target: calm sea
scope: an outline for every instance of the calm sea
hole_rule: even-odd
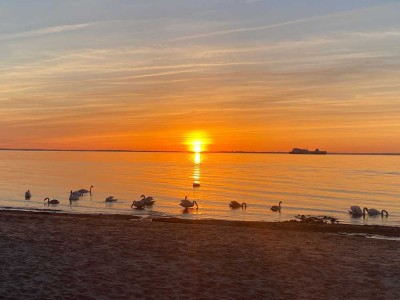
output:
[[[22,151],[0,151],[0,208],[30,209],[48,209],[71,213],[90,213],[171,216],[193,219],[213,219],[263,221],[280,221],[293,219],[296,214],[336,216],[343,223],[400,226],[400,156],[336,155],[317,156],[313,155],[265,154],[234,154],[148,153],[84,152],[44,152]],[[387,210],[390,217],[380,217],[352,218],[346,210],[352,205]],[[130,208],[131,202],[140,198],[141,194],[154,197],[156,201],[153,207],[141,211]],[[86,195],[71,205],[68,200],[70,190],[87,189],[94,185],[92,196]],[[198,202],[200,208],[185,214],[178,204],[185,196]],[[227,205],[232,200],[248,203],[247,210],[232,210]],[[46,197],[60,200],[60,205],[46,206],[42,200]],[[283,202],[282,213],[275,213],[270,210],[271,205],[277,205],[279,201]],[[114,203],[105,203],[105,198],[111,195],[119,199]],[[24,192],[30,188],[33,197],[29,200],[24,200]],[[194,180],[202,185],[198,188],[192,187]]]

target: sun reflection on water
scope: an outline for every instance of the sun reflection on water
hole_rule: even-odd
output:
[[[193,172],[193,183],[200,183],[200,172],[201,154],[199,153],[195,153],[193,156],[194,165]]]
[[[194,163],[197,164],[197,165],[201,163],[201,154],[199,153],[195,153],[194,156]]]

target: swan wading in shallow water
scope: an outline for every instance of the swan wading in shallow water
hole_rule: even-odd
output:
[[[80,194],[79,194],[72,192],[72,189],[70,192],[69,200],[72,201],[79,200],[80,198]]]
[[[83,194],[90,193],[90,196],[92,194],[92,190],[93,186],[92,187],[91,185],[90,190],[82,189],[78,190],[79,193]]]
[[[185,208],[186,209],[194,207],[195,204],[197,209],[198,209],[198,205],[196,201],[191,201],[187,199],[187,196],[185,196],[185,199],[181,200],[181,201],[179,205]]]
[[[361,216],[365,215],[365,208],[363,212],[359,206],[351,206],[349,210],[349,213],[354,216]]]
[[[365,211],[366,211],[368,215],[372,216],[381,215],[383,218],[384,214],[387,218],[388,215],[388,212],[385,210],[380,211],[376,209],[372,208],[369,209],[365,207],[363,210],[363,211],[365,215]]]
[[[155,201],[154,201],[152,196],[150,196],[146,197],[145,195],[141,195],[141,200],[139,201],[143,201],[145,205],[146,205],[150,206],[154,204]]]
[[[279,211],[280,213],[281,209],[282,201],[280,201],[278,206],[275,205],[271,207],[271,211],[275,212]]]
[[[25,199],[30,199],[31,198],[31,194],[29,189],[28,191],[25,192]]]
[[[72,194],[77,195],[80,197],[84,196],[83,195],[81,192],[77,191],[74,191],[72,192],[71,190]]]
[[[106,202],[113,202],[117,201],[116,197],[115,199],[114,196],[110,196],[106,198],[105,201]]]
[[[247,204],[245,203],[240,204],[240,203],[236,201],[232,201],[229,203],[229,207],[236,209],[241,207],[243,209],[247,209]]]
[[[140,200],[136,201],[136,200],[132,202],[131,208],[133,208],[134,205],[136,208],[137,209],[143,209],[146,204],[145,203],[143,200]]]
[[[55,199],[49,200],[51,199],[47,197],[47,198],[44,199],[45,202],[47,199],[47,203],[48,205],[53,204],[59,204],[59,200]]]

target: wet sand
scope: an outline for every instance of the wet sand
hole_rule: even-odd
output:
[[[400,241],[371,239],[359,236],[346,236],[338,233],[366,233],[400,237],[400,228],[372,226],[322,225],[291,223],[238,222],[210,221],[188,221],[176,219],[138,220],[131,216],[118,216],[62,215],[58,214],[0,211],[0,240],[1,252],[0,299],[261,299],[400,299]]]

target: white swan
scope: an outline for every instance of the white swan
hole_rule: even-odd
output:
[[[133,208],[134,205],[137,209],[143,209],[146,204],[145,203],[143,200],[140,200],[136,201],[136,200],[132,202],[131,208]]]
[[[82,189],[78,190],[79,193],[83,194],[90,193],[90,196],[92,194],[92,190],[93,186],[92,187],[91,185],[90,190]]]
[[[229,204],[230,207],[235,209],[238,208],[247,209],[247,204],[245,203],[240,204],[239,202],[235,201],[231,201]]]
[[[70,201],[75,200],[73,201],[78,200],[80,199],[80,194],[79,194],[72,192],[72,191],[71,189],[69,199]]]
[[[110,196],[106,198],[105,201],[106,202],[115,202],[119,199],[115,198],[113,197],[115,196]]]
[[[348,212],[354,216],[360,216],[365,215],[365,208],[363,212],[359,206],[351,206],[349,210],[350,211]]]
[[[79,195],[77,196],[82,197],[83,195],[81,192],[77,191],[73,191],[72,194]]]
[[[105,201],[108,202],[113,202],[117,201],[116,197],[115,199],[114,196],[110,196],[106,198]]]
[[[366,211],[368,214],[369,215],[373,216],[378,215],[384,216],[384,213],[387,217],[388,216],[388,212],[385,210],[380,211],[376,209],[372,208],[369,209],[365,207],[363,210],[364,213]]]
[[[194,207],[195,204],[198,210],[198,205],[196,201],[191,201],[187,199],[187,196],[185,196],[185,199],[181,200],[180,204],[178,204],[186,209],[189,208]]]
[[[31,194],[29,189],[28,191],[25,192],[25,199],[30,199],[31,198]]]
[[[149,206],[154,204],[155,200],[154,201],[152,196],[150,196],[146,197],[145,195],[141,195],[141,198],[143,198],[139,201],[142,201],[146,204],[144,205],[149,205]]]
[[[49,198],[45,198],[44,201],[48,200],[47,201],[48,205],[53,204],[59,204],[59,200],[55,199],[50,200]]]
[[[271,210],[274,212],[280,211],[279,212],[281,211],[281,207],[282,201],[280,201],[278,206],[275,205],[271,207]]]

